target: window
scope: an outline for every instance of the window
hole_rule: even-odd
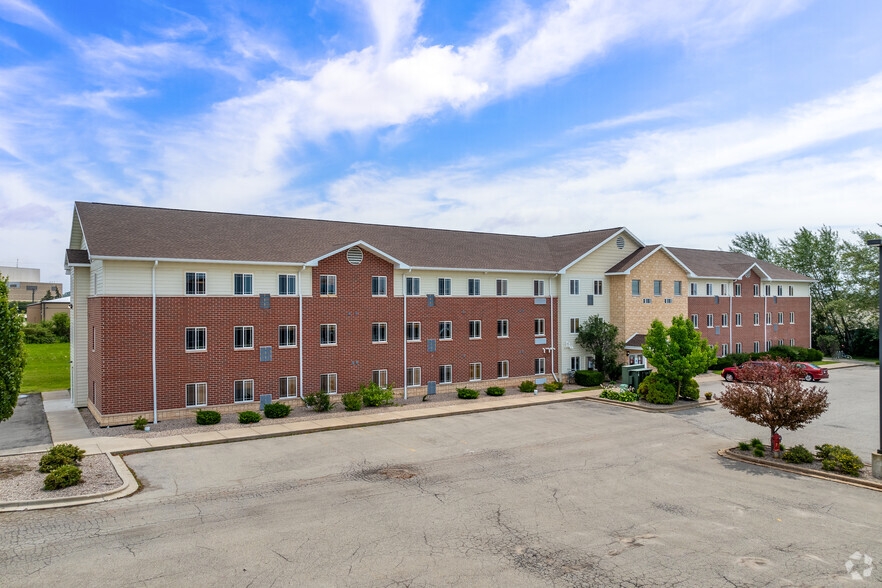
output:
[[[324,391],[330,394],[337,394],[337,373],[329,373],[327,374],[320,374],[320,391]]]
[[[320,327],[320,345],[326,346],[331,345],[336,345],[337,343],[336,324],[322,324]]]
[[[438,296],[451,296],[451,278],[438,278]]]
[[[603,295],[603,281],[601,280],[595,280],[594,283],[594,294],[595,296],[599,296]]]
[[[641,354],[629,354],[628,357],[629,365],[645,365],[645,357]]]
[[[480,296],[480,279],[474,278],[470,278],[468,281],[468,296]]]
[[[645,298],[641,301],[645,304],[651,304],[652,300],[651,298]]]
[[[779,324],[783,324],[784,323],[783,316],[784,316],[783,312],[779,312],[777,317],[778,319],[777,323]]]
[[[742,345],[740,342],[735,344],[735,352],[738,353],[742,353]]]
[[[190,384],[186,384],[185,389],[186,405],[187,407],[196,406],[207,406],[207,383],[192,383]]]
[[[481,320],[469,320],[469,339],[481,339]]]
[[[765,344],[765,351],[769,351],[771,347],[771,340],[767,340]]]
[[[407,369],[406,376],[406,386],[421,386],[421,367],[412,367]]]
[[[788,344],[792,347],[795,346],[795,339],[790,339],[790,343]]]
[[[758,341],[754,341],[753,346],[753,352],[755,353],[759,353],[760,351],[760,344]]]
[[[506,319],[501,319],[497,321],[497,338],[507,338],[509,335],[509,321]]]
[[[545,323],[544,319],[534,319],[534,336],[545,336]]]
[[[571,370],[576,371],[580,370],[580,357],[571,357]]]
[[[420,277],[406,277],[406,296],[420,296]]]
[[[545,358],[536,358],[534,361],[534,374],[539,375],[545,374]]]
[[[707,314],[707,327],[711,328],[712,326],[713,328],[714,324],[713,314]]]
[[[742,325],[742,317],[741,313],[736,313],[735,316],[735,326],[737,327],[741,327]]]
[[[406,341],[420,341],[421,332],[421,322],[407,322],[406,325]]]
[[[387,343],[387,323],[372,323],[372,343]]]
[[[452,340],[452,321],[439,321],[439,340]]]
[[[760,288],[758,284],[754,284],[753,287],[753,294],[756,298],[757,297],[760,295]]]
[[[656,296],[661,296],[662,292],[662,281],[660,280],[654,280],[653,283],[653,295]]]
[[[742,285],[740,284],[735,284],[734,287],[734,295],[737,297],[741,297],[741,293]]]
[[[387,276],[372,276],[372,296],[387,296]]]
[[[570,334],[574,334],[578,333],[579,329],[579,319],[577,318],[571,318],[570,321]]]
[[[760,324],[760,314],[758,313],[754,313],[754,323],[753,321],[754,326],[759,326]]]
[[[788,286],[788,296],[792,297],[793,295],[794,297],[794,287],[792,286]]]
[[[579,295],[580,291],[580,281],[577,279],[572,279],[569,281],[570,293],[572,295]]]
[[[509,362],[506,360],[497,362],[497,368],[498,378],[509,378]]]
[[[721,316],[721,327],[727,327],[729,326],[728,321],[728,314],[724,312]]]
[[[297,347],[297,325],[279,325],[279,347]]]
[[[508,292],[507,285],[507,279],[496,279],[496,292],[497,296],[507,296]]]
[[[766,325],[772,325],[772,314],[769,312],[767,312],[766,315]]]
[[[682,294],[682,282],[680,281],[674,281],[674,295],[677,296],[681,296]]]
[[[253,274],[247,273],[234,273],[234,295],[253,295]]]
[[[452,381],[452,365],[440,365],[439,368],[438,384],[451,383]]]
[[[387,370],[383,369],[379,370],[372,370],[372,382],[377,385],[383,388],[388,387],[388,375]]]
[[[206,273],[202,272],[185,272],[185,295],[206,295]]]
[[[713,294],[713,284],[707,282],[706,287],[706,295],[708,296],[712,296]]]
[[[544,296],[545,286],[545,280],[534,280],[533,287],[534,292],[534,296]]]
[[[784,342],[784,340],[783,339],[779,339],[778,342],[778,346],[783,346]]]
[[[253,349],[253,326],[236,326],[234,329],[234,349]]]
[[[187,327],[185,331],[185,347],[186,351],[205,351],[207,348],[206,338],[207,338],[207,327]]]
[[[253,402],[254,397],[253,394],[253,387],[254,383],[252,379],[246,380],[238,380],[234,381],[234,402],[238,403],[245,402]]]
[[[482,363],[469,363],[470,377],[470,381],[480,381],[482,378]]]
[[[728,284],[724,283],[720,285],[720,295],[723,296],[727,296],[728,294]]]
[[[720,357],[724,357],[729,354],[729,348],[728,344],[723,343],[725,344],[721,344],[720,349]]]
[[[789,323],[791,324],[795,324],[795,314],[794,312],[790,312],[789,315]]]
[[[692,314],[691,317],[694,328],[698,328],[698,314]]]
[[[292,296],[297,294],[296,287],[296,282],[297,276],[292,274],[280,274],[278,277],[278,284],[279,288],[278,293],[281,296]]]
[[[690,283],[690,296],[697,296],[698,288],[697,284],[695,283]]]
[[[639,279],[636,279],[632,280],[632,295],[635,296],[639,296],[640,294],[640,281]]]
[[[778,285],[777,288],[777,296],[783,296],[783,287],[782,285]]]
[[[336,275],[320,275],[320,285],[319,292],[320,296],[336,296],[337,292],[336,287]]]
[[[771,285],[765,285],[765,296],[767,297],[771,296]]]
[[[298,396],[297,383],[297,376],[288,376],[279,378],[279,398],[295,398]]]

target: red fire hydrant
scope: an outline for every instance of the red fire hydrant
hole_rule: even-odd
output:
[[[776,433],[771,437],[772,443],[772,447],[773,453],[777,456],[778,453],[780,453],[781,442],[782,438],[780,434]]]

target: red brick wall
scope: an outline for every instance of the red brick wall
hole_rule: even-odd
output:
[[[101,410],[103,375],[103,330],[102,326],[103,312],[103,299],[91,297],[88,301],[88,334],[87,338],[88,344],[88,398],[99,411]]]

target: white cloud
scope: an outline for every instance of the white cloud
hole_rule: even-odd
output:
[[[25,0],[0,0],[0,18],[19,25],[35,29],[48,34],[57,35],[61,34],[61,31],[55,23],[42,11],[32,3]]]

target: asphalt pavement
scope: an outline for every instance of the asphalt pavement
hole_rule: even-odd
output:
[[[17,453],[9,450],[41,446],[50,447],[52,441],[45,414],[41,394],[23,394],[19,396],[16,408],[11,418],[0,423],[0,453]]]

